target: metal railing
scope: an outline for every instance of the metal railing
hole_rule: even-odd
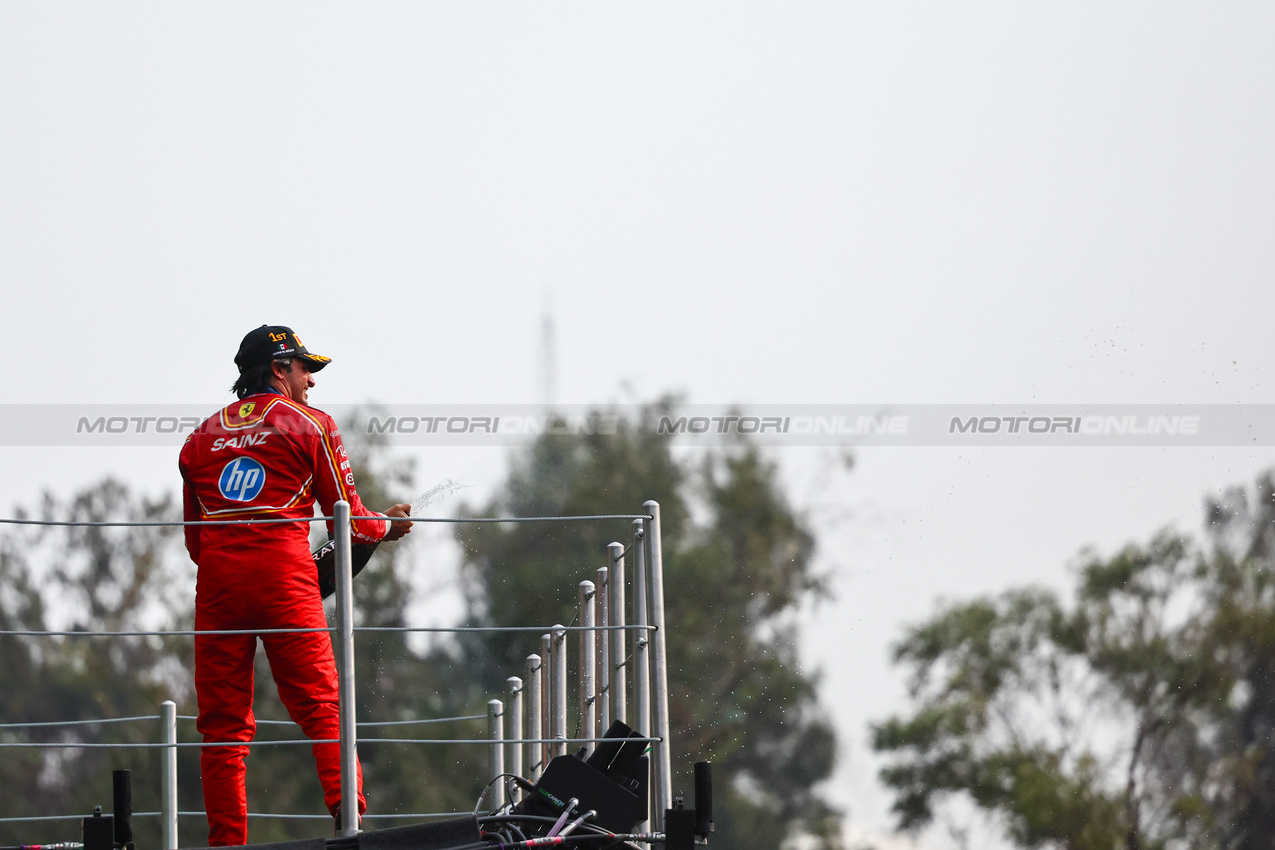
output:
[[[335,741],[287,740],[246,742],[250,746],[339,743],[342,788],[356,787],[358,729],[487,719],[487,735],[482,738],[408,739],[379,737],[366,740],[394,744],[463,744],[488,746],[494,809],[513,802],[500,778],[511,773],[535,782],[553,757],[567,753],[567,744],[596,744],[614,719],[625,723],[650,744],[651,774],[648,821],[654,832],[663,831],[663,812],[672,805],[660,515],[657,501],[645,501],[643,514],[508,518],[403,518],[413,522],[458,523],[632,520],[632,541],[628,547],[616,541],[606,546],[606,565],[595,570],[596,581],[580,581],[574,625],[491,627],[354,627],[350,520],[373,517],[351,517],[349,503],[338,501],[331,516],[286,520],[126,522],[70,522],[0,518],[0,524],[79,526],[206,525],[334,521],[337,626],[324,629],[126,631],[107,632],[8,630],[0,635],[98,637],[248,634],[331,631],[338,672],[340,738]],[[486,713],[460,717],[356,723],[354,644],[356,632],[541,632],[540,653],[527,655],[526,680],[512,675],[506,680],[509,701],[490,699]],[[61,722],[0,724],[0,729],[33,728],[160,719],[162,741],[127,743],[51,742],[0,742],[0,748],[162,748],[160,811],[135,813],[134,817],[160,817],[162,850],[178,848],[178,817],[205,815],[177,810],[177,750],[184,747],[243,746],[245,742],[178,742],[177,721],[195,719],[177,714],[176,703],[167,699],[156,716]],[[580,736],[567,736],[569,634],[577,633],[575,703]],[[342,824],[358,825],[357,794],[342,794],[340,815]],[[634,622],[628,625],[625,556],[630,552],[634,560],[632,588]],[[82,815],[0,817],[2,823],[80,819]],[[372,818],[425,818],[453,816],[460,813],[368,815]],[[325,815],[249,813],[250,817],[327,819]],[[628,713],[630,682],[637,711],[631,722]],[[258,720],[258,724],[292,724],[288,721]],[[343,829],[342,836],[356,835],[357,827]]]

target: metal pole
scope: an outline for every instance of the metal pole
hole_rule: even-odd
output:
[[[596,592],[593,582],[586,580],[579,583],[578,598],[580,625],[585,628],[579,632],[579,659],[578,696],[581,737],[590,739],[596,737],[596,717],[594,711],[596,696],[594,685],[596,669],[596,633],[593,629],[595,622],[594,615]],[[590,750],[597,744],[589,743]]]
[[[501,700],[493,699],[488,702],[488,730],[491,743],[490,758],[490,771],[494,784],[492,795],[493,812],[499,812],[505,805],[504,782],[502,774],[504,774],[504,744],[502,731],[503,717],[503,704]]]
[[[647,522],[647,537],[649,584],[648,589],[650,604],[651,625],[655,627],[652,639],[652,702],[655,736],[661,739],[652,745],[652,760],[654,769],[653,826],[656,832],[664,830],[664,813],[672,804],[666,639],[660,518],[660,507],[657,501],[651,500],[644,503],[645,512],[652,517]]]
[[[524,719],[523,682],[520,677],[509,677],[507,681],[509,696],[508,740],[512,743],[508,749],[508,772],[523,778],[523,723]],[[513,792],[515,798],[509,802],[515,802],[521,796],[515,787]]]
[[[176,706],[172,700],[167,700],[161,703],[161,721],[163,729],[163,741],[166,745],[162,753],[161,828],[161,850],[174,850],[178,849],[177,760],[177,751]]]
[[[337,631],[338,642],[336,657],[338,669],[341,784],[342,792],[339,813],[341,826],[339,837],[350,837],[359,834],[359,824],[357,781],[357,741],[356,736],[352,569],[350,527],[350,504],[340,499],[334,505],[334,524]]]
[[[597,656],[596,679],[597,698],[594,712],[599,726],[604,732],[609,725],[610,711],[610,687],[609,634],[605,629],[610,625],[609,606],[609,567],[597,568],[596,618],[596,622],[600,629],[596,635]]]
[[[567,645],[565,628],[560,624],[554,624],[552,638],[553,658],[552,662],[553,710],[553,756],[565,755],[567,750]]]
[[[636,706],[636,731],[643,737],[650,736],[650,716],[649,631],[639,630],[634,633],[633,665],[634,691]],[[636,625],[649,626],[649,606],[648,601],[644,519],[633,520],[634,582],[634,601]],[[648,793],[646,811],[642,820],[636,827],[639,832],[648,831],[652,796]]]
[[[542,771],[547,768],[553,752],[551,742],[554,716],[556,711],[553,681],[554,651],[553,635],[545,634],[541,637],[542,679],[542,690],[544,706],[540,736],[542,740],[541,748],[542,752],[541,757]]]
[[[527,657],[527,684],[528,692],[527,699],[528,705],[527,738],[543,738],[542,675],[542,663],[540,655],[532,654]],[[535,783],[539,778],[544,769],[543,752],[543,745],[538,743],[527,744],[530,778]]]
[[[609,632],[609,650],[612,682],[611,715],[607,720],[607,727],[613,718],[627,723],[627,679],[625,669],[627,658],[625,632],[618,628]],[[611,625],[619,627],[626,625],[624,546],[616,541],[608,544],[608,560],[611,571],[609,601]]]
[[[650,631],[640,630],[634,634],[634,689],[636,704],[636,731],[643,737],[650,736],[650,675],[648,650],[650,639]],[[634,531],[635,574],[634,579],[635,617],[637,625],[646,626],[650,624],[648,602],[644,520],[638,519],[633,521]]]

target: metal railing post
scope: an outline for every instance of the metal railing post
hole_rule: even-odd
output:
[[[648,588],[651,622],[655,629],[651,641],[652,706],[656,737],[660,739],[652,746],[653,786],[652,803],[654,808],[652,820],[656,832],[664,830],[664,812],[672,806],[670,741],[667,672],[667,661],[660,518],[660,507],[657,501],[651,500],[644,503],[645,512],[651,517],[646,524],[646,535],[649,581]]]
[[[650,631],[643,629],[635,632],[633,640],[633,666],[634,692],[636,707],[636,731],[643,737],[650,737],[650,684],[648,651],[650,639]],[[648,602],[644,519],[635,519],[633,523],[634,578],[634,604],[636,625],[649,626],[649,607]],[[652,797],[647,793],[647,810],[642,821],[636,827],[639,832],[648,831]]]
[[[161,850],[176,850],[178,846],[177,746],[176,706],[173,701],[167,700],[161,703],[161,721],[163,736],[163,741],[166,745],[162,752],[161,788]]]
[[[611,716],[607,718],[606,727],[614,719],[627,723],[627,680],[625,668],[627,660],[625,630],[617,628],[609,632],[609,649],[611,673]],[[608,545],[608,559],[611,572],[609,602],[611,625],[621,628],[626,624],[624,546],[616,541]]]
[[[567,753],[567,644],[565,627],[560,624],[554,624],[552,635],[552,645],[553,659],[552,663],[553,711],[553,755],[556,757]]]
[[[596,671],[596,633],[593,629],[595,622],[594,616],[596,591],[593,582],[586,580],[580,582],[578,588],[579,621],[583,628],[579,633],[578,647],[579,651],[578,697],[581,738],[596,738],[596,717],[594,711],[594,704],[596,697],[594,686],[594,675]],[[595,742],[587,745],[591,750],[596,747]]]
[[[636,705],[636,731],[643,737],[650,736],[650,675],[648,651],[650,640],[650,632],[644,629],[635,631],[633,657],[634,689]],[[650,626],[647,581],[644,520],[634,520],[634,596],[636,625]]]
[[[503,704],[501,700],[493,699],[488,702],[488,732],[491,743],[490,756],[490,771],[494,785],[492,792],[493,812],[497,812],[505,806],[504,780],[502,776],[505,772],[504,767],[504,745],[502,728],[503,722]]]
[[[509,677],[507,681],[509,697],[507,740],[511,741],[508,750],[508,772],[523,778],[523,742],[524,715],[523,680],[518,677]],[[516,802],[520,795],[515,787],[513,791],[514,797],[510,802]]]
[[[528,738],[534,739],[543,738],[542,661],[540,655],[532,654],[527,657],[527,693],[528,712],[526,728]],[[538,780],[544,768],[543,754],[544,746],[540,743],[527,744],[528,750],[528,765],[530,773],[529,779],[534,783]]]
[[[546,769],[553,754],[551,741],[555,711],[555,697],[553,680],[554,650],[553,635],[543,634],[541,640],[541,650],[542,690],[544,706],[542,717],[542,726],[540,734],[542,754],[541,758],[542,770]]]
[[[597,696],[594,713],[599,727],[604,732],[608,728],[610,715],[610,687],[609,632],[605,629],[610,625],[609,604],[609,567],[597,568],[597,591],[595,599],[596,623],[600,628],[596,635],[596,686]]]
[[[357,782],[357,746],[355,708],[354,635],[350,506],[348,502],[339,499],[334,505],[334,524],[337,631],[337,652],[339,708],[341,799],[339,813],[341,825],[340,837],[357,836],[359,829]]]

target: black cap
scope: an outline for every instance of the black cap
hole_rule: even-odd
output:
[[[268,364],[277,358],[300,357],[306,359],[310,365],[310,371],[317,372],[323,368],[330,362],[330,358],[308,352],[303,343],[290,328],[283,326],[271,326],[264,325],[249,332],[243,339],[235,358],[235,363],[241,373],[256,366]]]

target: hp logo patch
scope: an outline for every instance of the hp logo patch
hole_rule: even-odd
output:
[[[258,461],[247,457],[240,457],[228,463],[221,472],[218,483],[220,493],[227,499],[244,502],[253,500],[262,490],[266,477],[264,469]]]

